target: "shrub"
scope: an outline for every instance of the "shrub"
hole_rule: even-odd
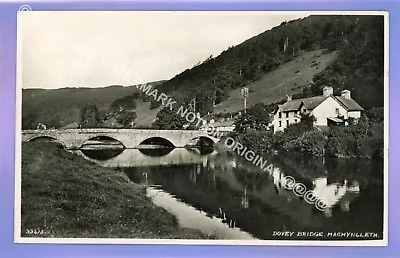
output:
[[[292,152],[301,152],[305,154],[309,154],[313,156],[323,156],[325,152],[325,147],[327,138],[322,132],[315,130],[311,131],[308,131],[304,133],[301,137],[288,142],[284,144],[283,148],[285,151]]]
[[[383,122],[377,123],[371,121],[364,115],[358,122],[357,124],[351,124],[346,127],[332,127],[328,139],[326,149],[326,154],[330,156],[343,157],[365,157],[369,158],[378,157],[383,157],[383,145],[384,141]]]
[[[270,141],[273,139],[272,132],[268,131],[249,130],[244,134],[240,134],[235,137],[236,140],[248,148],[257,153],[266,153],[270,151],[271,149],[272,142]]]

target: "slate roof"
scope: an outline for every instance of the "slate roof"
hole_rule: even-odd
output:
[[[322,102],[328,98],[329,97],[323,96],[317,96],[313,97],[300,99],[297,99],[287,102],[283,104],[279,105],[275,112],[275,113],[279,110],[283,112],[294,111],[296,111],[300,109],[302,105],[308,110],[312,110],[322,103]],[[348,111],[361,111],[365,110],[354,100],[352,99],[347,99],[341,96],[331,96]]]
[[[326,99],[329,97],[323,96],[317,96],[313,97],[300,99],[296,99],[285,103],[279,106],[280,111],[286,112],[291,111],[295,111],[299,110],[302,104],[304,104],[304,106],[307,110],[311,110],[318,106],[321,103]]]
[[[336,98],[340,104],[341,104],[349,111],[362,111],[364,110],[355,100],[351,99],[347,99],[341,96],[334,96],[334,98]]]

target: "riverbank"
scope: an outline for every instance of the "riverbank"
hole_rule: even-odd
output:
[[[345,126],[333,126],[325,129],[324,131],[302,122],[290,125],[281,132],[273,133],[272,130],[260,130],[251,128],[244,130],[239,130],[231,134],[231,137],[256,153],[267,154],[278,153],[288,155],[295,154],[299,154],[316,157],[355,158],[361,158],[372,159],[384,157],[384,127],[383,122],[369,122],[366,117],[362,119],[356,124]]]
[[[78,156],[66,151],[55,143],[39,142],[30,142],[22,145],[21,233],[23,237],[90,238],[130,238],[153,239],[197,239],[212,238],[195,230],[180,228],[175,217],[162,208],[155,206],[147,196],[145,188],[130,181],[124,173],[119,171],[101,167]]]

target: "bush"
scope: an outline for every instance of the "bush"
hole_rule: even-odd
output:
[[[349,153],[348,147],[350,143],[351,140],[352,142],[352,137],[349,137],[347,133],[345,132],[345,128],[338,127],[336,128],[332,128],[326,144],[326,155],[330,156],[341,157],[345,157],[349,156],[350,152]]]
[[[248,148],[255,152],[260,154],[269,152],[271,150],[272,146],[273,133],[270,131],[266,131],[250,130],[246,132],[247,133],[237,135],[236,140]]]
[[[286,151],[291,152],[301,152],[305,154],[309,154],[313,156],[323,156],[325,153],[325,147],[327,138],[322,132],[315,130],[311,131],[308,131],[304,133],[301,137],[288,142],[283,145],[283,149]]]
[[[348,126],[334,126],[330,127],[329,134],[325,135],[321,131],[317,131],[313,126],[314,118],[307,115],[303,115],[300,123],[290,125],[282,132],[273,133],[259,126],[260,124],[255,122],[255,116],[248,114],[240,116],[238,125],[233,136],[243,144],[254,151],[261,153],[272,151],[296,152],[316,156],[353,157],[373,158],[378,157],[383,157],[384,153],[384,127],[383,120],[379,118],[379,114],[370,119],[366,116],[354,121],[354,123],[350,121]],[[379,113],[375,110],[374,113]]]
[[[356,124],[345,127],[331,127],[330,134],[327,143],[326,150],[326,154],[330,156],[343,157],[367,157],[365,158],[383,157],[384,137],[383,122],[376,123],[365,116],[363,116]]]

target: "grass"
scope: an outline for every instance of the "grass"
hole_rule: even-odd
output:
[[[293,95],[302,92],[302,88],[307,87],[312,80],[314,75],[322,71],[335,60],[338,54],[337,52],[328,52],[324,50],[317,50],[315,51],[305,52],[300,56],[289,62],[282,64],[276,69],[266,74],[260,79],[250,84],[246,85],[249,89],[248,105],[251,106],[257,103],[263,103],[268,104],[277,102],[286,99],[286,95]],[[229,92],[229,98],[216,106],[214,109],[214,113],[221,113],[236,112],[243,109],[243,101],[240,93],[241,89],[239,88]],[[316,66],[312,64],[318,64],[317,68]]]
[[[145,188],[130,181],[124,173],[101,167],[65,150],[54,143],[33,142],[22,144],[22,176],[21,233],[23,237],[33,236],[30,231],[36,229],[40,231],[40,237],[75,238],[113,238],[178,239],[193,239],[212,238],[194,230],[180,228],[175,217],[162,208],[155,206],[147,196]]]
[[[137,103],[137,107],[135,111],[137,115],[137,119],[135,120],[135,124],[138,126],[146,126],[151,127],[152,124],[155,119],[157,114],[162,108],[163,107],[159,107],[155,109],[151,110],[150,109],[150,102],[144,102],[138,101]]]

